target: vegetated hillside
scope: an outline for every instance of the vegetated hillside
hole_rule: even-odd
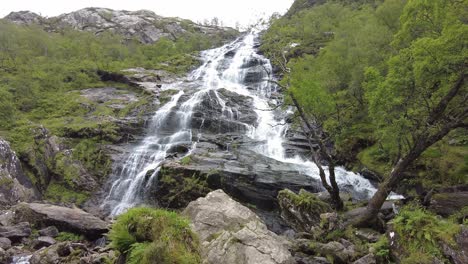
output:
[[[199,65],[198,52],[221,44],[236,37],[238,33],[231,29],[209,28],[184,20],[162,18],[149,11],[129,12],[90,8],[54,18],[45,19],[28,12],[12,14],[0,21],[0,136],[10,142],[12,149],[17,152],[29,179],[40,195],[52,200],[81,204],[93,190],[100,188],[100,183],[110,171],[110,158],[105,150],[105,144],[127,141],[139,133],[147,117],[152,114],[157,106],[154,99],[155,92],[162,102],[167,99],[165,94],[139,87],[136,83],[143,81],[168,82]],[[140,69],[128,72],[119,72],[123,69],[142,67],[159,71],[147,71]]]
[[[285,16],[274,21],[264,36],[262,49],[278,67],[279,74],[284,76],[283,83],[292,85],[290,91],[296,95],[307,112],[315,117],[335,143],[337,158],[348,167],[374,178],[381,178],[389,173],[392,167],[412,146],[417,126],[416,121],[424,116],[424,105],[431,109],[437,97],[457,78],[458,72],[463,71],[460,61],[466,60],[466,9],[460,7],[463,1],[436,1],[432,3],[417,0],[409,1],[394,0],[378,1],[309,1],[297,0]],[[428,189],[437,187],[468,183],[468,153],[466,129],[458,129],[424,152],[406,173],[417,176],[399,185],[410,192],[412,186],[422,186]],[[459,107],[454,107],[454,111],[465,109],[467,102],[460,101]],[[427,17],[417,11],[426,9]],[[412,57],[416,58],[413,65],[409,61]],[[289,67],[291,74],[284,74]]]

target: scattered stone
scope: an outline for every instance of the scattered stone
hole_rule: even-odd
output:
[[[56,243],[56,241],[51,237],[45,236],[41,236],[36,239],[32,241],[32,248],[36,249],[36,250],[40,249],[44,247],[48,247]]]
[[[355,233],[356,236],[361,239],[367,241],[365,242],[373,243],[377,242],[381,235],[377,232],[371,229],[358,229]]]
[[[376,264],[377,262],[375,256],[371,253],[353,262],[353,264]]]
[[[321,243],[312,243],[311,246],[314,251],[318,254],[324,256],[328,256],[333,258],[334,263],[349,263],[356,258],[357,254],[354,245],[347,240],[341,239],[340,242],[334,241],[325,244]]]
[[[41,226],[43,227],[53,225],[57,227],[61,231],[67,231],[85,235],[86,236],[91,239],[97,239],[108,230],[108,224],[104,221],[78,208],[67,208],[48,204],[28,203],[21,203],[14,207],[16,221],[28,221],[36,226]]]
[[[217,264],[221,263],[226,264],[245,264],[249,263],[254,264],[258,263],[267,264],[290,264],[294,263],[293,258],[288,250],[287,244],[287,240],[279,236],[268,230],[265,224],[251,210],[232,199],[221,190],[217,190],[208,194],[205,198],[200,198],[190,203],[183,213],[188,216],[192,223],[192,230],[198,234],[202,242],[202,255],[207,263]]]
[[[42,236],[46,236],[54,238],[59,235],[59,230],[54,226],[50,226],[43,229],[39,230],[39,234]]]
[[[27,222],[22,222],[14,226],[5,226],[7,227],[0,226],[0,237],[4,237],[9,239],[14,242],[19,241],[23,238],[28,237],[30,236],[32,231],[31,230],[30,224]]]
[[[11,248],[12,243],[11,240],[5,237],[0,237],[0,248],[4,250],[9,250],[7,249]]]

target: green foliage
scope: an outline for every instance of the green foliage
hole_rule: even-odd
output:
[[[183,165],[188,165],[192,163],[192,158],[189,154],[189,156],[186,156],[181,159],[180,162]]]
[[[407,206],[408,207],[403,208],[393,221],[392,219],[393,227],[399,238],[399,242],[404,249],[408,251],[404,263],[429,263],[427,262],[413,262],[417,259],[432,256],[443,258],[443,255],[440,246],[440,241],[452,246],[455,246],[454,236],[460,231],[460,226],[450,221],[451,220],[442,219],[431,213],[427,212],[423,208]]]
[[[84,238],[82,235],[74,234],[76,233],[64,232],[60,232],[57,237],[54,238],[58,241],[67,241],[78,242],[84,240]]]
[[[332,210],[329,205],[318,198],[313,194],[302,189],[300,190],[299,194],[295,194],[295,193],[287,189],[278,192],[278,199],[286,199],[290,201],[297,207],[308,211],[315,212],[318,214],[326,212],[331,212]]]
[[[63,203],[81,205],[87,200],[89,199],[90,194],[87,192],[80,192],[75,190],[66,183],[62,182],[51,182],[47,187],[44,194],[44,198],[53,202],[58,203]]]
[[[388,263],[390,260],[390,247],[388,239],[385,235],[382,235],[376,243],[371,244],[371,246],[374,250],[376,257],[380,259],[382,262],[383,263]]]
[[[441,100],[463,75],[466,65],[468,39],[464,1],[437,0],[433,1],[420,0],[348,1],[309,1],[297,0],[286,16],[272,21],[271,27],[264,35],[261,49],[283,72],[282,84],[289,88],[287,92],[293,94],[303,108],[307,117],[325,132],[335,144],[338,156],[343,162],[352,162],[356,156],[364,165],[385,176],[394,164],[414,147],[416,137],[437,134],[442,127],[455,118],[461,119],[466,118],[466,101],[462,95],[468,93],[467,86],[463,85],[443,115],[430,124],[426,121],[431,112]],[[467,150],[466,142],[453,148],[444,142],[445,147],[436,147],[444,150],[438,158],[431,157],[435,149],[428,150],[412,168],[430,184],[457,184],[467,182],[465,161],[459,157]],[[453,138],[460,139],[464,138],[459,134]]]
[[[199,253],[199,244],[198,239],[194,233],[190,230],[189,222],[175,213],[163,210],[158,210],[147,208],[133,208],[118,217],[116,222],[113,225],[109,234],[112,247],[127,255],[128,263],[162,263],[160,264],[169,263],[186,264],[201,263],[201,259]]]

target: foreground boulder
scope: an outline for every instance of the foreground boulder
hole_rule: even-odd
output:
[[[91,239],[99,238],[104,233],[108,230],[108,224],[104,221],[78,208],[69,208],[46,204],[30,203],[21,203],[14,207],[15,215],[15,220],[18,222],[26,221],[38,227],[55,226],[61,231],[68,231],[84,235]]]
[[[202,244],[202,254],[206,263],[241,264],[245,263],[258,264],[284,264],[293,263],[293,259],[288,249],[286,240],[268,230],[265,224],[251,210],[230,198],[228,195],[221,190],[210,192],[205,198],[201,198],[190,203],[183,213],[192,220],[192,229],[198,234]]]

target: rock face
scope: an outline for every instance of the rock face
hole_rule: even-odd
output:
[[[29,201],[33,199],[37,196],[30,181],[24,173],[21,167],[20,162],[14,151],[10,147],[9,143],[1,138],[0,139],[0,204],[7,205],[11,205],[16,203],[19,201]]]
[[[221,190],[217,190],[208,194],[205,198],[200,198],[192,203],[182,212],[192,220],[192,228],[199,236],[202,242],[202,246],[203,250],[202,254],[206,263],[244,264],[248,263],[255,264],[262,264],[293,263],[293,259],[286,245],[287,244],[285,240],[268,230],[264,223],[248,208],[233,200]]]
[[[164,37],[170,39],[174,40],[185,35],[189,35],[193,33],[200,33],[215,37],[233,38],[238,34],[236,30],[229,28],[223,28],[204,26],[196,24],[190,21],[177,18],[166,18],[156,15],[154,12],[146,10],[132,11],[122,11],[103,8],[86,8],[70,13],[61,15],[57,17],[47,18],[42,17],[34,13],[26,11],[18,12],[12,12],[4,18],[17,24],[25,25],[36,24],[42,26],[49,31],[58,31],[62,29],[71,27],[72,29],[87,31],[97,34],[104,32],[111,32],[120,34],[127,39],[136,39],[143,43],[153,43]]]
[[[53,205],[33,203],[21,203],[14,207],[15,215],[15,219],[17,222],[26,221],[35,225],[35,226],[42,227],[53,225],[57,227],[61,231],[69,231],[85,235],[92,239],[98,238],[108,230],[108,224],[100,219],[77,208],[72,209]]]

